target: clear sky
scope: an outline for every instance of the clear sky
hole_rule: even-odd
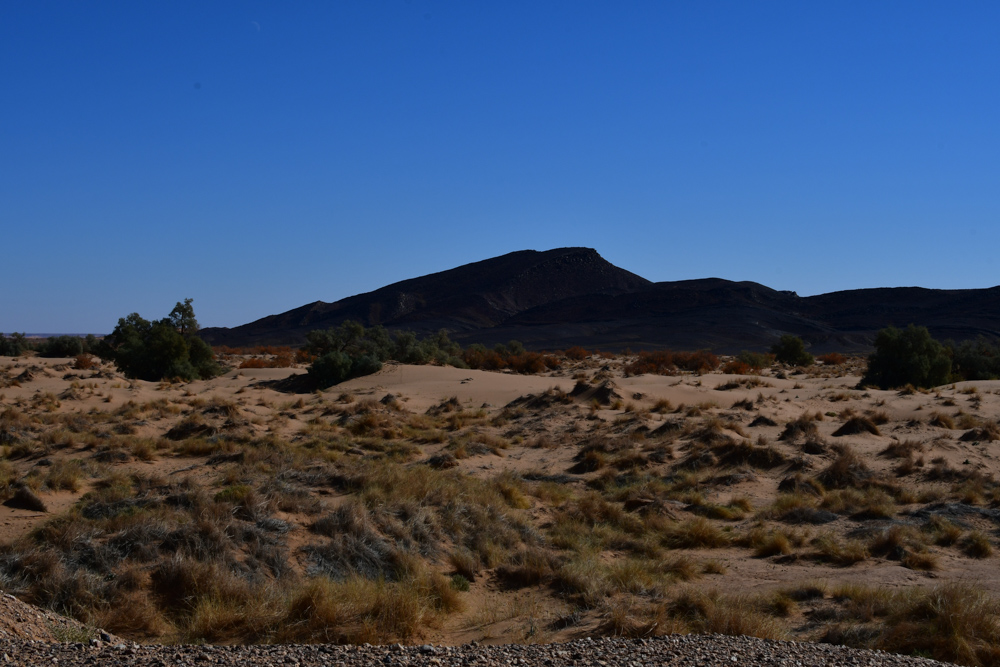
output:
[[[0,332],[104,332],[131,311],[156,319],[189,296],[203,325],[233,326],[317,300],[332,301],[400,280],[521,249],[589,246],[617,265],[656,281],[716,276],[811,294],[850,288],[907,285],[966,289],[1000,285],[1000,2],[766,2],[406,1],[241,2],[4,0],[0,5]]]

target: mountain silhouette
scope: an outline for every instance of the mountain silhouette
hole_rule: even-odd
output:
[[[980,335],[1000,337],[1000,289],[937,290],[915,287],[851,290],[806,297],[751,282],[735,282],[716,278],[654,283],[609,263],[591,248],[563,248],[545,251],[520,251],[397,283],[332,303],[319,301],[233,328],[204,328],[199,334],[212,345],[302,344],[308,331],[336,326],[347,320],[428,334],[445,328],[453,339],[465,344],[478,342],[490,345],[516,338],[532,349],[563,349],[574,345],[612,350],[626,348],[711,349],[721,353],[768,347],[786,332],[803,337],[815,353],[869,351],[876,331],[887,326],[925,325],[940,339],[962,340]]]

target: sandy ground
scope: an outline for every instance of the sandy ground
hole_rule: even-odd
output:
[[[766,508],[778,497],[778,484],[795,470],[814,476],[834,460],[833,444],[852,448],[874,473],[912,488],[914,502],[900,504],[892,522],[917,525],[916,513],[935,504],[959,502],[955,479],[990,479],[1000,473],[996,441],[965,439],[974,421],[996,423],[1000,412],[1000,382],[959,383],[923,393],[857,389],[859,375],[834,368],[779,377],[770,371],[753,386],[725,387],[749,378],[726,374],[625,377],[620,361],[596,359],[568,364],[560,371],[534,376],[439,367],[390,364],[377,374],[353,380],[318,394],[295,395],[279,392],[265,384],[303,369],[232,370],[211,381],[175,384],[128,381],[108,367],[78,371],[66,359],[0,358],[0,409],[31,415],[33,439],[54,428],[46,420],[125,410],[131,405],[162,404],[128,421],[127,434],[156,442],[147,461],[133,456],[106,464],[117,470],[169,476],[183,475],[216,487],[221,470],[203,457],[176,454],[163,434],[214,398],[237,404],[251,432],[298,439],[316,419],[315,404],[334,404],[343,393],[358,401],[394,396],[403,414],[421,415],[453,397],[462,410],[483,415],[473,428],[509,442],[502,451],[473,454],[457,460],[458,470],[487,478],[507,469],[521,475],[565,475],[569,486],[582,492],[598,473],[573,473],[580,443],[591,437],[632,437],[638,449],[669,440],[673,454],[654,473],[665,477],[693,446],[688,432],[653,435],[673,421],[694,427],[706,419],[721,420],[723,431],[735,440],[767,441],[793,462],[768,470],[756,470],[731,483],[705,485],[704,502],[724,505],[743,498],[756,510]],[[937,566],[928,570],[909,569],[898,560],[873,556],[846,568],[808,556],[809,547],[796,548],[795,558],[756,557],[745,547],[685,550],[693,560],[722,564],[718,571],[682,585],[733,593],[767,591],[819,581],[831,586],[846,582],[897,588],[963,581],[1000,595],[1000,575],[995,556],[971,559],[956,547],[930,545]],[[442,643],[569,640],[595,631],[603,620],[595,615],[566,630],[540,629],[554,617],[570,612],[573,606],[543,587],[509,591],[486,576],[473,582],[464,611],[427,630],[425,640]],[[0,542],[12,543],[48,519],[65,513],[96,484],[97,476],[83,478],[75,490],[38,489],[47,513],[0,506]],[[34,455],[15,456],[7,444],[7,463],[21,476],[64,459],[92,460],[112,435],[100,428],[97,433],[62,434]],[[581,379],[595,386],[608,379],[615,396],[610,402],[571,401],[552,407],[524,407],[527,397],[572,391]],[[780,440],[786,424],[804,414],[821,416],[815,423],[825,451],[804,454],[799,443]],[[827,531],[842,540],[885,522],[841,514],[824,526],[789,526],[811,537]],[[919,443],[916,471],[900,477],[895,470],[900,461],[883,454],[888,446],[905,441]],[[834,435],[850,415],[880,414],[879,434]],[[966,530],[981,529],[996,547],[998,521],[986,512],[953,516]],[[419,442],[414,465],[450,450],[446,442]],[[527,511],[541,527],[552,517],[552,508],[537,499]],[[733,534],[750,529],[759,518],[753,512],[724,524]],[[300,524],[286,538],[293,550],[307,541],[308,533]],[[989,510],[991,482],[967,506]],[[691,508],[677,501],[670,510],[678,521],[695,516]],[[521,405],[519,416],[497,426],[490,420]],[[948,415],[956,428],[931,425],[934,414]],[[928,472],[934,467],[950,471],[950,481],[935,480]],[[322,501],[335,508],[337,495],[324,492]],[[651,413],[659,401],[668,401],[670,410]],[[282,517],[301,524],[308,520],[290,513]],[[749,425],[764,416],[775,425]]]

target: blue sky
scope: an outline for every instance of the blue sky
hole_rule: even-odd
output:
[[[996,251],[1000,243],[1000,4],[992,2],[427,2],[60,2],[5,0],[0,15],[0,332],[107,332],[129,311],[156,319],[190,296],[203,325],[233,326],[317,300],[332,301],[400,280],[521,249],[589,246],[615,264],[655,281],[720,276],[808,294],[873,286],[986,287],[1000,284]]]

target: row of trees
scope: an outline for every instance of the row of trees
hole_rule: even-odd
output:
[[[1000,379],[1000,342],[983,337],[958,343],[951,341],[941,342],[933,338],[927,328],[910,324],[905,330],[890,326],[879,331],[874,342],[875,351],[869,356],[867,370],[860,384],[887,389],[909,385],[927,388],[957,381]],[[777,361],[794,365],[808,365],[813,363],[813,358],[805,349],[803,341],[795,336],[785,335],[770,349]]]
[[[941,342],[934,339],[925,327],[911,325],[905,329],[890,327],[879,331],[875,341],[875,351],[869,358],[868,369],[861,383],[884,388],[893,388],[911,385],[918,387],[932,387],[955,381],[1000,379],[1000,342],[982,337],[957,343],[951,341]]]
[[[160,320],[147,321],[136,312],[120,319],[113,332],[101,340],[91,334],[83,338],[75,336],[57,336],[35,343],[19,333],[8,338],[0,334],[0,355],[17,356],[31,349],[42,357],[72,357],[91,354],[112,362],[128,377],[152,381],[176,378],[187,381],[213,377],[223,370],[216,362],[211,347],[196,335],[199,327],[190,298],[177,303],[168,316]]]
[[[0,356],[18,356],[27,351],[35,351],[39,356],[52,358],[69,357],[90,353],[96,354],[100,341],[96,336],[90,334],[83,338],[76,336],[65,335],[47,338],[39,341],[29,339],[22,333],[13,333],[9,338],[0,333]]]
[[[390,359],[409,364],[434,363],[459,367],[498,370],[507,368],[524,373],[535,373],[560,366],[555,356],[527,351],[517,340],[489,348],[475,343],[464,350],[443,331],[421,339],[409,331],[389,331],[380,326],[368,328],[348,320],[337,327],[309,332],[305,349],[314,359],[307,372],[315,385],[322,388],[376,372]],[[149,321],[134,313],[120,320],[112,333],[106,338],[61,336],[34,343],[21,334],[0,335],[0,356],[17,356],[32,348],[41,356],[68,357],[90,353],[113,362],[128,377],[153,381],[175,377],[186,381],[211,378],[224,370],[214,359],[213,351],[197,334],[199,327],[190,298],[178,303],[164,319]],[[1000,342],[982,337],[957,343],[936,341],[925,327],[911,325],[905,329],[889,327],[878,332],[862,384],[888,389],[903,386],[931,387],[958,380],[983,380],[1000,378]],[[687,353],[662,351],[642,352],[625,370],[631,374],[668,372],[674,369],[702,372],[718,368],[719,358],[707,351]],[[815,363],[801,338],[786,334],[771,347],[770,354],[743,352],[734,361],[756,371],[773,361],[802,367]],[[573,347],[571,358],[579,358],[586,351]]]

